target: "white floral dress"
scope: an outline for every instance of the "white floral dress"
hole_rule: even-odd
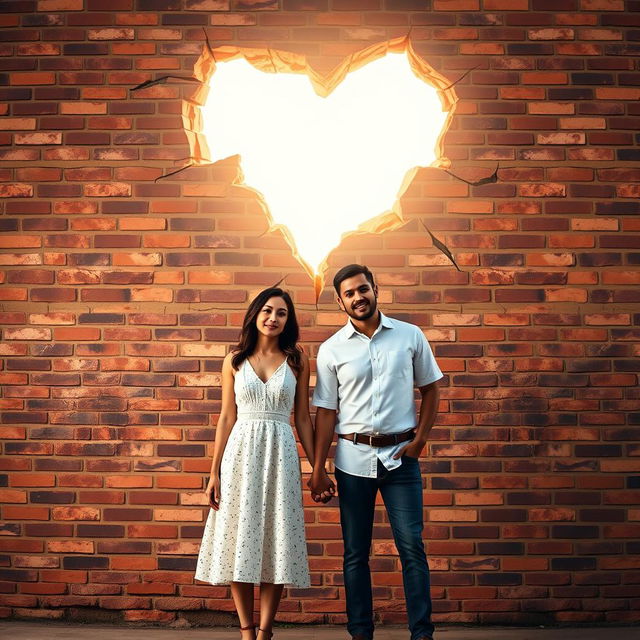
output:
[[[234,388],[237,408],[237,418],[225,447],[220,469],[221,487],[220,507],[217,512],[211,509],[206,523],[198,559],[195,578],[213,584],[227,584],[232,581],[255,583],[266,582],[306,588],[310,584],[304,526],[299,458],[289,419],[295,398],[296,379],[286,359],[265,383],[255,373],[249,362],[245,359],[235,376]]]

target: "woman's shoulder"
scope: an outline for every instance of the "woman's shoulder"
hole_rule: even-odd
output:
[[[283,354],[288,365],[296,378],[298,378],[300,373],[309,369],[309,360],[303,349],[299,345],[295,345],[292,349],[287,349]]]
[[[229,371],[235,376],[236,370],[233,365],[233,359],[236,354],[235,350],[230,350],[224,357],[222,367],[224,372],[225,369]]]

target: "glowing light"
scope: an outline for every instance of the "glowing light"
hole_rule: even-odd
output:
[[[245,185],[255,190],[263,199],[273,225],[286,227],[295,244],[294,251],[312,276],[319,273],[329,252],[339,244],[344,234],[356,230],[374,230],[368,221],[385,214],[394,215],[381,226],[402,222],[398,201],[419,167],[439,164],[439,142],[449,115],[443,103],[442,93],[416,74],[409,61],[407,51],[385,55],[349,72],[326,97],[319,96],[306,73],[267,73],[241,57],[218,63],[210,80],[210,93],[202,112],[202,126],[213,162],[239,154]]]

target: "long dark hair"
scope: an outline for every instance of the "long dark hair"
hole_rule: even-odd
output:
[[[288,312],[287,319],[283,330],[278,337],[278,346],[286,356],[291,367],[298,373],[301,369],[301,351],[297,344],[299,337],[299,328],[292,299],[287,292],[279,288],[269,288],[262,291],[253,299],[248,308],[244,318],[239,341],[233,351],[232,364],[233,368],[238,370],[240,366],[255,350],[258,339],[258,330],[256,326],[256,319],[261,310],[271,297],[280,297],[285,301]]]

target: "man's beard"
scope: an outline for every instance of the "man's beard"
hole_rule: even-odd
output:
[[[377,301],[374,299],[373,303],[368,303],[368,311],[362,315],[358,314],[352,307],[345,307],[347,314],[352,318],[356,320],[361,321],[367,320],[374,316],[377,310]]]

